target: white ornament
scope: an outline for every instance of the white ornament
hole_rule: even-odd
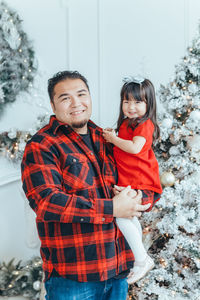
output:
[[[180,152],[177,147],[173,146],[172,146],[169,151],[169,154],[172,155],[179,155],[180,153]]]
[[[198,88],[196,84],[190,84],[188,87],[188,91],[191,93],[196,93],[198,90]]]
[[[185,216],[181,215],[179,216],[178,216],[176,220],[176,224],[180,226],[184,226],[187,220],[186,220]]]
[[[16,138],[17,134],[17,130],[14,128],[13,128],[8,132],[8,136],[11,140],[12,139]]]
[[[19,151],[23,151],[25,149],[26,143],[23,141],[20,142],[18,148],[19,146]]]
[[[34,290],[39,291],[41,288],[41,282],[39,281],[35,281],[33,284],[33,288]]]
[[[167,118],[165,118],[162,122],[162,127],[164,127],[170,129],[172,127],[173,121],[171,119]]]
[[[193,136],[188,138],[187,144],[187,148],[190,149],[191,149],[195,152],[196,152],[200,151],[200,135],[195,135]]]
[[[161,176],[161,183],[166,187],[173,186],[175,182],[175,177],[172,172],[164,172]]]
[[[200,121],[200,111],[199,110],[195,110],[191,112],[189,118],[192,120],[196,121]]]

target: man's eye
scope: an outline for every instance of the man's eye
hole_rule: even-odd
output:
[[[70,97],[66,97],[61,99],[63,100],[61,101],[70,100]]]
[[[79,97],[80,97],[87,95],[85,93],[81,93],[80,95],[79,93]]]

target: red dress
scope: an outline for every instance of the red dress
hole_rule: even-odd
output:
[[[139,125],[136,129],[129,128],[127,127],[128,123],[126,119],[120,127],[118,137],[127,140],[132,140],[136,136],[141,136],[145,138],[146,142],[141,151],[137,154],[131,154],[126,152],[115,146],[114,149],[114,156],[117,164],[118,174],[118,186],[126,186],[131,185],[132,189],[150,190],[162,194],[162,188],[160,183],[159,174],[159,167],[154,153],[152,149],[152,145],[154,128],[153,122],[149,119],[143,123]]]

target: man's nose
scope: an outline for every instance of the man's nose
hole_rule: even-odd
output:
[[[71,105],[72,107],[76,107],[80,105],[80,101],[78,97],[74,96],[75,97],[72,97],[71,101]]]

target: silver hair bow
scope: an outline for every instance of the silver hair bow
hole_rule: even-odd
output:
[[[133,83],[131,82],[135,83],[140,84],[146,79],[144,77],[140,76],[133,77],[131,76],[127,76],[129,77],[124,77],[123,80],[123,82],[128,84],[129,83]]]

